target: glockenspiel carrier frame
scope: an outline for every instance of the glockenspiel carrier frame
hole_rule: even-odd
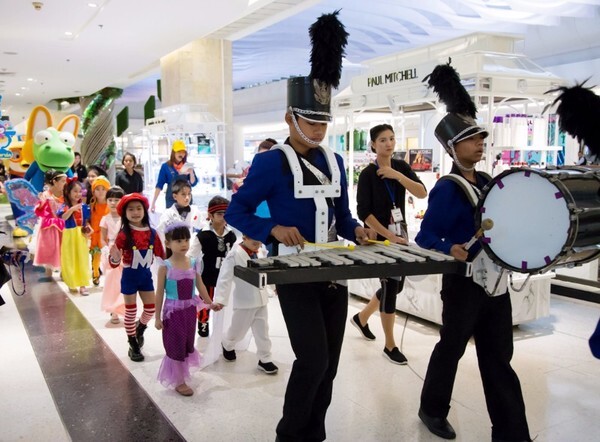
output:
[[[404,245],[392,244],[387,246],[379,245],[357,246],[352,250],[342,248],[334,249],[324,249],[312,252],[258,259],[248,260],[248,267],[235,266],[234,275],[254,286],[262,288],[270,284],[283,284],[346,280],[353,279],[376,278],[448,273],[458,273],[471,277],[471,264],[459,261],[450,256],[434,251],[423,249],[415,245]]]

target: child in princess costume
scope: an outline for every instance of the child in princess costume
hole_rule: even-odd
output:
[[[91,230],[89,223],[90,215],[89,205],[82,203],[82,187],[76,178],[67,178],[67,183],[64,188],[64,204],[57,210],[57,216],[61,217],[65,223],[61,246],[61,270],[62,278],[71,291],[79,290],[80,295],[85,296],[90,295],[87,289],[90,279],[90,268],[89,253],[87,244]]]
[[[125,312],[124,300],[121,294],[121,287],[122,265],[114,268],[109,265],[109,252],[110,248],[115,242],[117,236],[121,228],[121,218],[117,211],[117,207],[120,201],[124,196],[124,190],[118,186],[115,186],[110,188],[106,194],[106,198],[109,212],[100,221],[102,256],[101,268],[104,275],[104,283],[101,307],[103,311],[109,312],[111,317],[111,323],[116,324],[120,323],[119,315],[124,316]]]
[[[155,313],[155,296],[151,270],[151,266],[154,256],[164,259],[164,252],[160,238],[155,230],[150,227],[148,211],[149,205],[145,196],[137,193],[132,193],[122,198],[117,207],[117,211],[121,218],[122,228],[110,249],[109,264],[116,269],[122,262],[123,270],[121,281],[121,290],[125,303],[125,312],[124,325],[128,337],[129,347],[128,355],[133,362],[142,362],[145,358],[141,352],[144,342],[144,333],[148,323]],[[136,324],[137,308],[137,292],[143,303],[143,313]]]
[[[63,193],[66,182],[66,174],[52,169],[46,170],[45,179],[48,189],[41,194],[40,200],[39,204],[35,207],[35,213],[40,218],[41,222],[36,243],[36,247],[34,259],[34,266],[45,266],[45,277],[52,277],[52,271],[60,268],[61,264],[60,254],[62,239],[62,235],[65,225],[64,220],[57,215],[58,208],[64,201]]]
[[[190,234],[188,225],[180,221],[175,221],[165,226],[165,241],[168,259],[164,260],[158,271],[156,298],[157,309],[155,325],[158,330],[162,330],[164,346],[166,353],[158,373],[158,380],[166,387],[175,387],[176,392],[184,396],[191,396],[194,392],[186,383],[190,378],[190,368],[200,366],[200,356],[194,345],[196,314],[197,308],[201,305],[211,307],[211,300],[200,275],[202,264],[201,259],[186,256],[190,246]],[[202,304],[194,289],[195,285],[205,304]]]

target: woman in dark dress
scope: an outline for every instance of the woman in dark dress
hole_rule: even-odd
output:
[[[136,156],[129,152],[126,152],[123,157],[122,162],[124,170],[117,173],[115,181],[115,185],[119,186],[124,190],[125,194],[138,193],[143,193],[144,187],[143,179],[140,173],[134,169],[137,164]]]

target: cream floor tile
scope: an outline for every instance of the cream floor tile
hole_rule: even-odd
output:
[[[0,383],[1,387],[0,416],[0,441],[35,441],[50,440],[59,442],[70,440],[65,430],[41,371],[11,294],[7,284],[1,290],[1,294],[6,304],[0,307],[0,350],[2,354],[0,361]]]
[[[101,290],[93,288],[91,296],[68,295],[107,344],[187,440],[252,441],[274,441],[274,429],[280,417],[286,383],[294,359],[276,297],[269,305],[273,360],[281,368],[276,376],[267,376],[256,369],[257,361],[253,341],[247,351],[239,353],[235,364],[221,360],[194,375],[191,385],[197,393],[189,399],[164,388],[155,380],[164,352],[159,332],[150,326],[146,334],[145,362],[132,363],[127,356],[127,344],[123,325],[110,325],[108,315],[100,310]],[[600,315],[600,306],[552,297],[551,317],[515,327],[515,352],[513,363],[522,383],[532,436],[538,435],[537,441],[588,441],[597,439],[600,390],[600,362],[592,357],[587,346],[587,339]],[[378,339],[374,343],[362,339],[354,328],[348,325],[332,402],[327,419],[328,441],[440,441],[425,429],[417,417],[422,380],[433,348],[438,339],[438,326],[399,314],[396,323],[396,341],[410,361],[408,367],[391,364],[382,357],[383,333],[379,317],[375,314],[368,323]],[[490,424],[485,405],[474,347],[471,342],[460,364],[449,419],[458,433],[458,441],[484,441],[490,439]],[[349,318],[365,304],[351,296]],[[198,339],[197,346],[202,350],[206,345],[206,339]]]

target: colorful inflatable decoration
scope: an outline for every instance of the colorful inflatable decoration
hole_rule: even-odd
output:
[[[12,142],[12,138],[15,134],[15,132],[11,127],[9,122],[4,120],[0,122],[0,160],[9,159],[12,157],[11,151],[7,149]]]
[[[22,153],[25,143],[22,141],[13,141],[8,148],[11,153],[11,157],[8,163],[8,171],[11,178],[23,178],[29,167],[31,163],[26,161],[23,157]]]
[[[13,230],[13,236],[20,237],[28,235],[33,233],[38,218],[34,211],[35,205],[39,202],[38,193],[29,181],[21,178],[6,180],[5,187],[9,201],[17,207],[19,211],[14,211],[15,215],[15,221],[17,226],[26,231],[25,235],[20,234],[18,231]]]
[[[7,120],[2,119],[0,122],[0,160],[8,159],[12,156],[10,152],[6,149],[11,143],[15,132],[12,128],[10,122]],[[0,106],[2,101],[2,95],[0,95]],[[0,107],[0,117],[2,117],[1,105]]]
[[[33,110],[28,121],[25,147],[29,140],[33,140],[33,155],[35,160],[28,169],[25,175],[25,179],[29,180],[35,189],[39,192],[43,191],[44,183],[44,174],[49,169],[65,172],[68,176],[72,176],[70,168],[74,161],[74,145],[79,130],[80,120],[76,115],[69,115],[62,119],[55,130],[49,110],[43,106],[37,106]]]

